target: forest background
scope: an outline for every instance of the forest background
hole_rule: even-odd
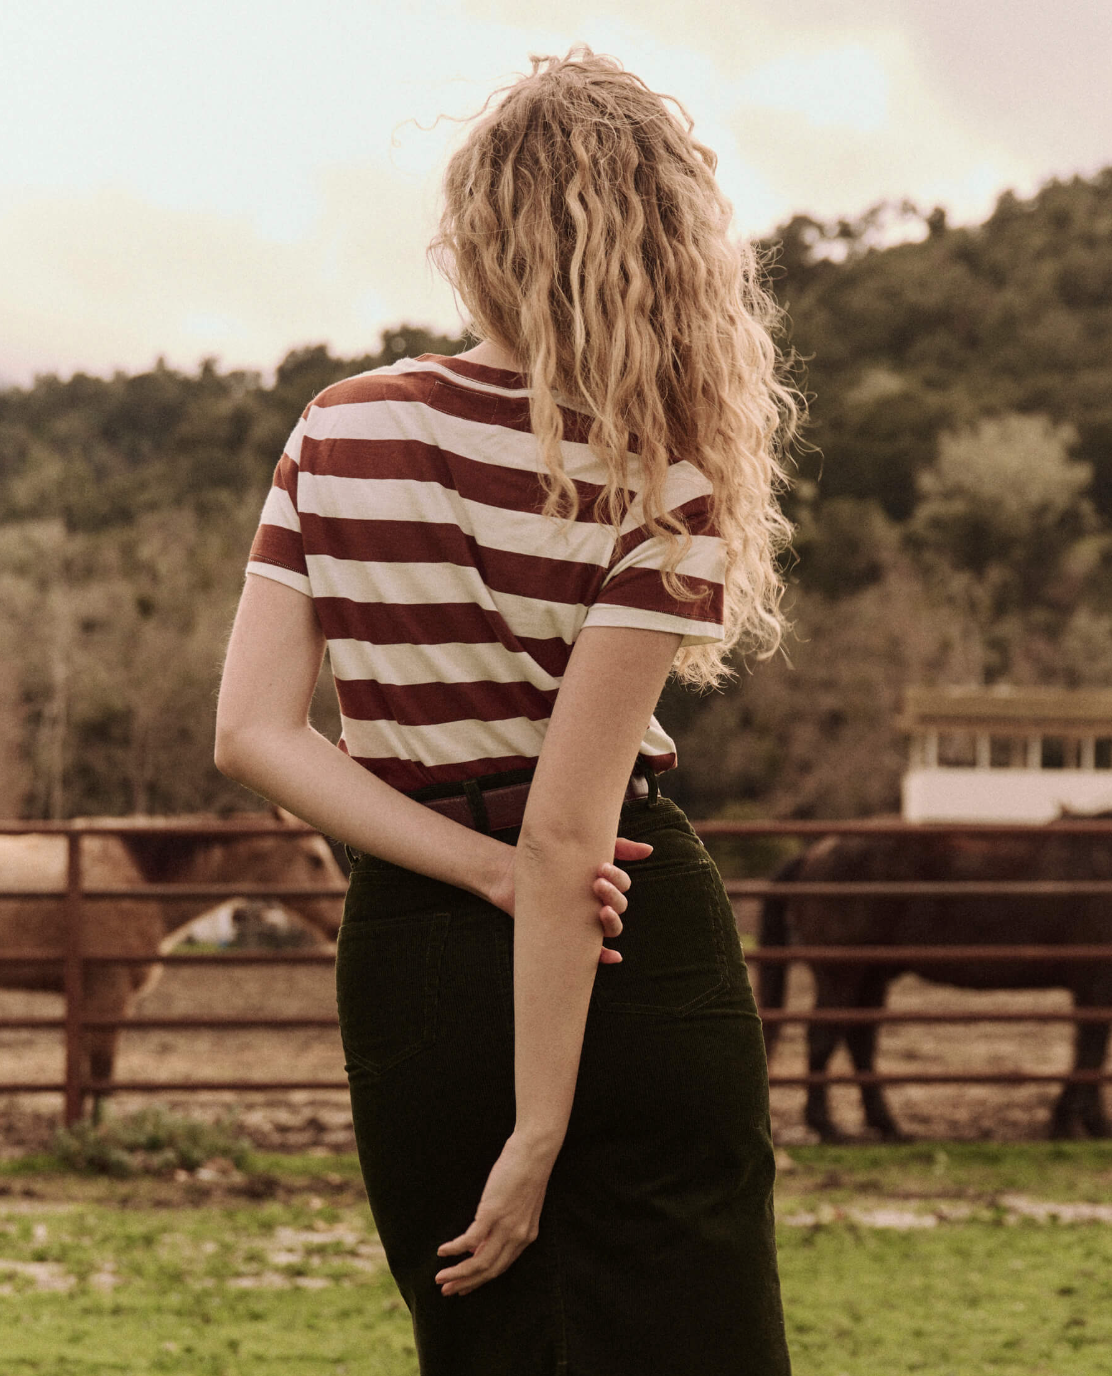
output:
[[[794,627],[785,656],[746,667],[721,691],[700,696],[669,685],[658,713],[679,744],[682,766],[667,791],[694,814],[840,817],[896,811],[905,750],[895,721],[903,688],[912,684],[1112,686],[1112,166],[1092,178],[1050,182],[1028,201],[1005,192],[983,225],[950,227],[943,212],[883,203],[856,220],[824,222],[799,214],[769,237],[772,286],[791,317],[786,341],[803,361],[812,417],[785,502],[797,529],[787,602]],[[246,808],[257,803],[212,767],[212,727],[220,663],[259,509],[287,434],[312,395],[339,377],[426,351],[455,353],[464,343],[403,324],[384,333],[378,353],[340,360],[323,344],[291,351],[267,386],[258,375],[205,362],[194,376],[162,366],[138,375],[47,377],[0,392],[0,814],[37,817]],[[335,738],[339,727],[330,686],[323,680],[314,710],[317,726]]]

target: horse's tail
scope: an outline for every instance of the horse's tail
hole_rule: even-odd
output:
[[[759,935],[760,947],[788,945],[787,911],[789,899],[782,895],[767,896],[762,902]],[[787,971],[786,962],[761,961],[758,973],[758,1001],[761,1008],[780,1009],[784,1005]],[[798,877],[806,858],[806,851],[782,866],[772,876],[774,883],[790,882]],[[766,1052],[770,1056],[779,1032],[780,1023],[772,1022],[764,1025]]]

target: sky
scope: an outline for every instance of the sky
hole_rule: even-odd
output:
[[[943,204],[953,224],[983,220],[1003,189],[1028,195],[1053,176],[1090,175],[1112,160],[1112,5],[1103,0],[728,0],[545,0],[331,0],[326,7],[290,0],[1,0],[0,25],[0,383],[26,384],[38,373],[138,371],[161,358],[190,370],[204,357],[268,373],[291,348],[322,341],[346,355],[376,350],[382,329],[406,321],[456,333],[461,325],[454,301],[425,260],[445,157],[487,95],[527,69],[529,53],[559,53],[585,41],[688,106],[699,138],[718,152],[720,182],[734,205],[738,233],[762,236],[798,211],[822,218],[856,215],[879,200],[909,197],[925,209]]]

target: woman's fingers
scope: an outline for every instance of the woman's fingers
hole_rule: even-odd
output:
[[[456,1266],[437,1274],[435,1282],[441,1286],[441,1293],[446,1296],[454,1294],[466,1294],[507,1269],[519,1253],[504,1245],[497,1247],[486,1247],[481,1256],[473,1256]]]
[[[608,880],[623,893],[629,890],[632,882],[628,874],[616,865],[607,863],[600,866],[600,876]]]
[[[482,1242],[485,1235],[474,1221],[465,1233],[450,1241],[440,1245],[437,1250],[437,1256],[448,1256],[474,1252]]]
[[[625,903],[624,894],[631,888],[631,880],[623,870],[609,863],[600,864],[594,886],[594,891],[602,897],[602,888],[608,900],[614,898],[620,900],[617,906],[619,911],[624,910]]]
[[[488,1236],[474,1223],[464,1234],[450,1242],[441,1245],[437,1250],[437,1255],[441,1257],[456,1256],[466,1252],[463,1260],[453,1265],[442,1268],[435,1276],[435,1283],[442,1287],[442,1293],[446,1295],[455,1293],[485,1268],[489,1261],[487,1256],[479,1257],[480,1250],[489,1251],[484,1246]]]
[[[623,928],[622,919],[615,909],[607,905],[600,910],[600,923],[602,927],[604,940],[612,940],[621,935]]]
[[[623,929],[623,923],[617,912],[609,906],[604,906],[600,911],[600,921],[603,932],[603,941],[612,940],[619,936]],[[621,962],[622,956],[618,951],[604,945],[601,949],[599,959],[601,964],[615,964]]]
[[[438,1273],[434,1280],[441,1286],[441,1293],[446,1296],[455,1294],[466,1295],[504,1272],[517,1258],[528,1243],[507,1238],[498,1243],[492,1238],[479,1252],[453,1267]]]
[[[624,892],[630,887],[629,876],[612,864],[603,864],[599,869],[599,874],[592,886],[593,893],[602,904],[599,915],[604,940],[613,940],[621,934],[624,926],[620,915],[629,906]],[[616,964],[621,962],[622,956],[616,951],[603,945],[599,958],[600,964]]]
[[[445,1255],[449,1248],[469,1251],[473,1254],[453,1266],[442,1269],[435,1275],[435,1283],[440,1286],[443,1295],[466,1294],[505,1271],[525,1248],[526,1242],[486,1235],[480,1243],[457,1248],[457,1244],[463,1242],[462,1238],[438,1248],[438,1255]]]
[[[624,887],[619,887],[613,880],[601,875],[593,882],[592,891],[595,896],[605,908],[610,910],[612,914],[619,915],[624,912],[628,906],[628,901],[625,895],[625,890],[628,886],[628,882]]]
[[[653,852],[653,846],[648,843],[631,841],[625,838],[617,837],[615,844],[615,859],[628,861],[645,859]]]

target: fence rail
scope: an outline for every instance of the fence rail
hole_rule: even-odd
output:
[[[333,1090],[347,1088],[344,1079],[258,1080],[94,1080],[83,1064],[83,1036],[90,1029],[335,1028],[335,1016],[248,1016],[233,1014],[127,1018],[98,1017],[85,1011],[85,970],[96,965],[211,965],[226,969],[235,965],[332,964],[333,951],[246,950],[219,954],[186,952],[111,955],[87,950],[87,926],[99,903],[134,901],[217,903],[231,898],[286,900],[341,896],[343,887],[294,888],[261,884],[151,884],[111,888],[84,886],[82,838],[132,834],[249,836],[313,834],[310,829],[273,821],[236,818],[215,823],[209,820],[91,819],[69,822],[0,821],[0,835],[56,835],[66,841],[66,879],[63,887],[45,890],[0,889],[0,901],[62,901],[65,918],[65,948],[26,949],[0,955],[0,966],[60,966],[66,1011],[62,1017],[0,1018],[0,1030],[40,1029],[65,1032],[65,1073],[61,1081],[9,1081],[0,1083],[1,1093],[62,1093],[67,1125],[80,1118],[86,1095],[113,1091],[156,1092]],[[765,879],[730,880],[726,888],[733,898],[810,897],[847,901],[863,897],[954,899],[1112,897],[1112,880],[777,882]],[[1061,966],[1112,961],[1112,943],[1055,945],[839,946],[752,947],[745,950],[748,963],[874,964],[1051,963]],[[1048,1023],[1097,1024],[1112,1021],[1112,1007],[1088,1007],[1064,1011],[1026,1010],[764,1009],[761,1016],[769,1023],[892,1024]],[[1045,833],[1045,828],[1013,823],[911,824],[888,818],[846,821],[719,821],[695,823],[699,835],[733,837],[921,834],[960,834],[996,839]],[[936,1072],[820,1074],[775,1074],[769,1083],[782,1086],[927,1084],[1112,1083],[1112,1072],[1087,1070],[1057,1073],[1020,1071],[960,1073]],[[1073,817],[1054,823],[1056,833],[1112,838],[1111,822]]]

